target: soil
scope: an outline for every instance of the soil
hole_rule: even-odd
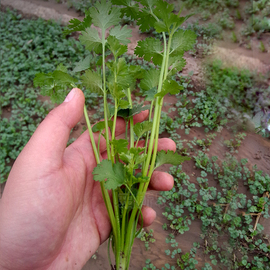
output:
[[[147,195],[144,203],[153,208],[157,213],[157,217],[153,224],[145,230],[153,229],[156,242],[150,245],[150,250],[146,252],[144,243],[138,239],[135,239],[132,255],[130,270],[142,269],[145,264],[145,259],[150,259],[160,269],[165,263],[169,263],[169,258],[163,251],[170,247],[164,242],[168,232],[163,231],[162,226],[167,220],[162,214],[165,206],[157,204],[158,192],[150,191]],[[270,72],[270,57],[269,53],[261,53],[257,50],[251,51],[225,41],[217,43],[212,57],[219,58],[229,65],[243,67],[266,74]],[[74,10],[68,10],[66,5],[56,4],[54,0],[47,1],[37,0],[30,0],[26,1],[16,0],[2,0],[1,6],[10,6],[18,10],[27,17],[38,16],[47,19],[54,19],[60,21],[65,24],[73,17],[81,18]],[[257,164],[258,168],[266,173],[270,174],[270,141],[251,131],[250,130],[235,156],[238,158],[248,158],[249,162],[251,166]],[[192,222],[189,231],[182,235],[176,235],[180,247],[184,253],[189,251],[193,242],[202,242],[200,237],[201,229],[201,223],[197,220]],[[185,76],[191,71],[193,71],[192,79],[198,89],[203,82],[202,60],[186,54],[187,65],[182,72]],[[90,259],[84,267],[83,270],[93,269],[98,270],[108,269],[107,248],[107,241],[99,249],[96,255],[96,259]],[[227,151],[226,147],[221,143],[225,139],[229,139],[233,136],[230,130],[223,129],[213,142],[208,153],[211,156],[216,155],[222,159]],[[190,181],[195,183],[200,171],[196,169],[193,161],[184,162],[183,169],[190,177]],[[189,135],[184,134],[182,130],[178,131],[183,139],[191,140],[195,137],[200,138],[205,138],[205,133],[203,128],[192,128]],[[138,32],[138,28],[132,26],[132,38],[128,49],[128,53],[132,54],[138,40],[146,37]],[[85,125],[85,121],[82,117],[70,137],[78,137]],[[199,263],[197,266],[198,270],[207,261],[200,248],[196,257]],[[262,223],[265,227],[265,233],[270,236],[270,221],[262,219]],[[165,100],[168,108],[176,102],[175,98],[170,97]],[[246,192],[243,186],[242,192]],[[165,166],[164,170],[169,169]]]

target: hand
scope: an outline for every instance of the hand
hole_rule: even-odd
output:
[[[62,104],[53,110],[49,114],[39,126],[34,134],[18,157],[10,173],[0,204],[0,269],[81,269],[86,262],[95,252],[101,243],[108,238],[111,228],[105,205],[103,200],[99,183],[93,180],[92,173],[96,163],[87,131],[66,149],[70,131],[83,116],[84,96],[81,90],[73,89]],[[150,187],[157,190],[170,190],[173,185],[173,179],[169,174],[161,172],[155,172],[152,177]],[[144,220],[144,225],[150,225],[155,217],[155,211],[148,207],[142,209]],[[175,145],[170,139],[162,139],[159,143],[159,150],[175,150]],[[124,120],[119,118],[117,122],[117,136],[125,131],[125,125]],[[148,113],[144,112],[134,117],[134,122],[143,121]],[[106,145],[103,139],[100,146],[101,155],[105,155]]]

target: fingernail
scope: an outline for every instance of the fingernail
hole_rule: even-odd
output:
[[[75,88],[73,88],[66,97],[64,101],[64,102],[68,102],[72,100],[76,93],[77,89]]]

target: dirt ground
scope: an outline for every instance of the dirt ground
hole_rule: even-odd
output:
[[[163,231],[162,226],[167,219],[161,214],[164,210],[164,205],[157,205],[158,192],[151,191],[146,195],[145,204],[154,208],[158,214],[155,222],[146,230],[153,229],[156,242],[150,245],[150,250],[146,251],[143,242],[138,239],[135,240],[131,261],[131,270],[142,269],[145,264],[145,259],[150,259],[158,268],[169,262],[169,258],[163,251],[170,247],[165,244],[165,239],[168,233]],[[215,46],[214,53],[211,57],[217,57],[223,60],[227,65],[231,65],[248,68],[253,71],[258,71],[265,74],[270,72],[270,54],[257,51],[250,51],[227,42],[220,42]],[[55,1],[31,0],[26,1],[16,0],[2,0],[1,5],[14,7],[28,17],[35,16],[39,16],[45,19],[54,19],[60,21],[65,24],[73,17],[81,18],[74,10],[68,10],[66,6],[55,3]],[[270,141],[250,131],[243,142],[236,157],[247,158],[252,166],[257,164],[258,168],[266,173],[270,174]],[[183,252],[188,252],[192,246],[192,242],[200,242],[201,223],[198,221],[193,221],[191,225],[190,230],[183,235],[178,235],[177,239]],[[186,54],[187,64],[183,72],[184,76],[193,70],[192,80],[198,88],[203,81],[202,60]],[[96,254],[96,259],[92,259],[84,266],[83,270],[93,269],[98,270],[108,269],[109,264],[107,257],[107,243],[103,243]],[[224,129],[211,145],[210,149],[209,156],[215,155],[221,158],[223,158],[226,151],[225,147],[221,142],[225,139],[230,139],[232,135],[228,130]],[[193,161],[189,161],[183,164],[183,170],[191,177],[190,181],[194,183],[200,171],[195,168]],[[191,140],[195,137],[204,139],[205,135],[203,128],[192,128],[189,135],[184,135],[182,130],[178,130],[183,139]],[[128,52],[132,54],[138,40],[142,39],[144,36],[139,33],[137,28],[133,27],[132,38]],[[206,260],[203,253],[201,254],[199,249],[196,258],[200,263],[196,267],[200,269]],[[72,135],[73,138],[79,135],[84,125],[83,118],[76,130]],[[263,220],[262,222],[265,227],[265,233],[270,235],[270,221]],[[166,102],[174,104],[175,100],[171,99]]]

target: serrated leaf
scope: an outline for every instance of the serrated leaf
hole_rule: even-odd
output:
[[[150,61],[152,60],[155,65],[160,65],[161,67],[163,56],[163,47],[161,41],[151,37],[150,37],[140,41],[139,40],[138,44],[135,49],[135,54],[140,57],[143,57],[146,61]]]
[[[180,54],[174,57],[170,57],[169,61],[169,65],[171,69],[170,70],[168,73],[168,77],[169,77],[177,73],[178,72],[179,72],[184,68],[186,64],[186,60],[182,57],[184,56]]]
[[[144,76],[140,83],[140,87],[144,90],[148,90],[158,86],[159,81],[160,71],[157,69],[151,69],[146,71],[145,70]]]
[[[102,132],[105,128],[105,123],[104,121],[100,121],[98,122],[92,127],[92,131],[95,132]],[[113,121],[109,120],[108,122],[108,126],[111,127],[113,126]]]
[[[71,85],[76,83],[77,81],[78,80],[74,78],[68,74],[64,72],[59,70],[55,70],[53,73],[54,80],[55,84],[67,84]]]
[[[151,130],[152,128],[152,122],[148,121],[143,121],[145,122],[140,122],[135,124],[134,127],[134,132],[139,139],[144,133],[145,133]]]
[[[79,31],[83,31],[87,28],[91,26],[92,22],[91,17],[90,18],[89,14],[86,14],[85,18],[81,21],[75,18],[74,18],[69,21],[69,25],[64,29],[63,34],[66,35],[71,34],[73,32]]]
[[[90,66],[90,65],[92,57],[93,56],[90,55],[86,56],[86,58],[81,60],[82,61],[77,62],[75,68],[74,67],[73,72],[78,72],[83,71],[91,67]]]
[[[87,70],[84,75],[81,76],[82,81],[84,86],[90,90],[91,92],[96,93],[100,95],[103,95],[102,80],[100,74],[97,73],[90,70]]]
[[[105,1],[107,0],[101,0],[101,2],[96,2],[95,6],[89,9],[93,24],[98,27],[101,28],[102,32],[106,32],[104,31],[111,26],[118,25],[121,19],[120,17],[121,13],[119,8],[117,7],[112,7],[112,3]]]
[[[114,190],[126,183],[126,172],[125,168],[123,164],[117,161],[114,165],[110,160],[105,159],[93,169],[93,177],[95,181],[105,181],[105,188],[109,190]]]
[[[127,25],[126,25],[121,28],[121,27],[122,26],[118,25],[116,26],[110,30],[110,35],[115,37],[121,44],[127,45],[131,41],[127,38],[132,37],[132,33],[131,35],[132,30],[127,28]]]
[[[58,65],[56,69],[56,70],[61,71],[65,73],[69,72],[68,71],[66,67],[65,67],[62,63]]]
[[[144,151],[144,148],[142,148],[138,147],[138,148],[133,147],[128,150],[128,151],[120,153],[119,156],[121,160],[127,164],[129,168],[130,166],[133,171],[134,167],[135,164],[139,164],[135,161],[140,157],[138,156],[142,155],[144,155],[140,153]],[[143,160],[145,157],[143,156]],[[133,167],[131,167],[132,165]]]
[[[130,106],[129,101],[122,99],[119,101],[119,108],[124,109],[126,109]]]
[[[157,92],[157,88],[155,87],[149,90],[144,92],[143,95],[145,97],[145,101],[153,101]]]
[[[140,31],[144,32],[148,31],[153,27],[154,27],[156,20],[147,10],[143,10],[138,13],[140,15],[136,16],[138,17],[137,21],[137,25],[139,25],[139,27]]]
[[[112,0],[112,4],[117,5],[124,6],[121,9],[121,17],[124,17],[124,15],[131,18],[131,19],[136,20],[138,17],[139,5],[132,0]]]
[[[130,112],[129,117],[133,116],[137,114],[138,114],[143,111],[148,110],[150,109],[150,105],[145,105],[145,107],[143,103],[142,103],[134,106],[133,107]]]
[[[122,139],[115,140],[117,139],[113,140],[112,139],[111,143],[115,148],[116,153],[120,154],[121,153],[126,153],[128,150],[128,140]]]
[[[184,52],[189,50],[192,49],[195,43],[197,37],[194,31],[190,30],[186,30],[180,29],[179,31],[175,33],[172,39],[171,51],[170,53],[172,57],[181,54],[182,56]]]
[[[162,91],[156,94],[155,97],[159,97],[157,96],[163,97],[168,93],[172,94],[170,95],[178,94],[182,89],[183,91],[184,87],[179,85],[176,81],[172,80],[165,80],[162,87]]]
[[[84,45],[85,45],[85,48],[91,52],[92,51],[97,52],[95,53],[100,54],[102,51],[102,42],[98,32],[97,29],[89,27],[90,28],[85,29],[85,30],[79,38],[80,42]]]
[[[107,39],[107,45],[108,45],[110,50],[113,54],[115,59],[116,59],[120,56],[126,52],[127,52],[127,46],[125,45],[121,45],[119,41],[119,40],[115,39],[117,38],[113,36],[109,36]]]
[[[77,80],[68,74],[63,71],[67,71],[66,67],[64,67],[61,63],[54,72],[46,74],[44,73],[38,73],[34,79],[34,83],[35,87],[40,87],[41,91],[41,94],[46,96],[50,96],[52,102],[55,103],[61,103],[64,99],[69,91],[69,88],[74,87]]]
[[[191,159],[190,157],[182,156],[172,151],[168,150],[167,152],[163,150],[162,150],[157,153],[156,164],[155,168],[159,167],[164,164],[170,164],[175,166],[180,164],[183,162]]]

